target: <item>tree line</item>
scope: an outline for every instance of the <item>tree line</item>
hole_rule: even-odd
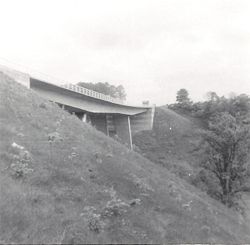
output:
[[[93,90],[97,92],[102,93],[106,95],[111,95],[109,96],[123,100],[127,99],[126,98],[126,93],[124,87],[121,85],[116,86],[108,83],[109,82],[100,82],[96,83],[86,82],[80,82],[76,85],[92,90]]]
[[[199,119],[203,124],[203,129],[199,131],[202,140],[200,146],[203,156],[203,160],[199,163],[202,168],[203,181],[209,182],[206,178],[212,178],[213,184],[213,189],[209,191],[211,195],[216,198],[229,207],[239,207],[239,201],[243,192],[250,192],[250,186],[249,156],[250,148],[250,97],[245,94],[231,96],[227,98],[223,96],[219,96],[214,92],[207,93],[207,100],[203,102],[192,102],[186,89],[181,89],[177,92],[176,103],[169,105],[169,108]]]

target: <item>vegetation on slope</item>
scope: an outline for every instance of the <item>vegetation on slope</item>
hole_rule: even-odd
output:
[[[182,180],[171,174],[166,169],[152,163],[138,154],[131,151],[59,108],[56,104],[48,102],[33,92],[16,83],[4,75],[0,73],[0,135],[1,139],[0,150],[0,243],[158,243],[169,242],[182,243],[229,242],[234,243],[250,241],[249,228],[242,218],[219,203],[211,199]]]
[[[250,138],[249,122],[250,114],[250,97],[244,94],[227,98],[218,96],[213,92],[208,93],[208,101],[194,103],[189,99],[187,90],[182,89],[177,92],[176,103],[169,106],[173,111],[165,107],[157,108],[155,119],[155,124],[153,132],[142,132],[136,136],[135,143],[150,160],[162,164],[176,174],[205,191],[211,196],[231,207],[233,207],[244,212],[246,206],[242,204],[241,196],[243,192],[249,192],[250,188],[249,177],[249,160]]]
[[[189,182],[191,182],[198,170],[198,166],[199,158],[197,158],[197,152],[199,148],[199,144],[200,138],[198,133],[197,135],[197,123],[199,126],[199,121],[192,121],[186,117],[180,115],[164,106],[156,108],[154,122],[153,130],[140,132],[134,136],[134,144],[138,147],[143,155],[152,161],[167,168],[167,169],[183,178]]]
[[[221,201],[225,205],[244,210],[244,207],[240,204],[243,191],[248,193],[250,189],[249,176],[250,156],[249,152],[250,148],[250,97],[245,94],[236,95],[232,93],[228,98],[219,96],[214,92],[208,92],[206,101],[193,103],[189,98],[187,90],[182,89],[177,92],[176,101],[178,102],[169,106],[169,107],[182,114],[200,120],[205,130],[201,130],[202,140],[200,146],[201,151],[199,157],[202,170],[197,177],[202,177],[202,181],[206,183],[211,195]],[[215,184],[211,186],[207,180]]]

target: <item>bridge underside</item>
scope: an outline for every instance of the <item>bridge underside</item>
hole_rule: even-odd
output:
[[[133,148],[132,136],[137,132],[143,130],[145,126],[143,122],[140,122],[140,120],[144,121],[145,113],[141,113],[140,115],[136,115],[132,116],[115,113],[94,113],[69,106],[61,104],[59,104],[60,107],[67,111],[76,116],[85,123],[89,123],[98,130],[111,137],[121,142],[126,144],[128,147]],[[152,115],[147,115],[150,116]]]
[[[137,132],[144,130],[151,130],[153,125],[154,107],[144,106],[130,106],[118,103],[107,98],[107,96],[102,97],[100,94],[96,97],[91,95],[97,95],[93,90],[90,94],[86,93],[80,93],[77,91],[73,91],[67,88],[58,86],[52,83],[49,83],[32,77],[27,73],[20,72],[16,70],[0,65],[0,70],[4,73],[23,85],[35,91],[44,98],[57,103],[66,110],[75,115],[84,122],[91,123],[96,129],[101,131],[107,135],[119,139],[132,148],[132,136]]]
[[[152,107],[136,107],[112,103],[107,101],[104,101],[71,91],[61,87],[32,78],[30,80],[30,88],[35,91],[40,95],[49,100],[57,103],[64,109],[75,115],[84,122],[90,123],[98,130],[109,136],[113,137],[128,145],[129,147],[133,148],[132,136],[139,131],[152,129],[154,110]]]

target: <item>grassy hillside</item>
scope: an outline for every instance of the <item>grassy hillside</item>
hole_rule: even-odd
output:
[[[104,135],[75,117],[62,110],[55,104],[45,101],[35,93],[23,87],[0,73],[0,215],[0,243],[143,243],[183,243],[203,243],[207,242],[226,243],[250,242],[249,228],[243,219],[237,214],[218,203],[177,177],[169,173],[167,169],[154,164]]]
[[[197,166],[200,159],[199,152],[199,137],[197,131],[200,125],[199,120],[195,121],[181,115],[180,115],[164,106],[156,108],[154,123],[154,127],[152,131],[143,131],[134,136],[134,142],[139,148],[143,155],[152,161],[165,167],[172,172],[179,174],[183,178],[187,180],[191,179],[194,174],[194,171],[198,170]]]

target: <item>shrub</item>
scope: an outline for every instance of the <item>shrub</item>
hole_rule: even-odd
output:
[[[12,146],[14,149],[14,154],[12,154],[12,159],[10,167],[12,171],[12,175],[18,178],[23,177],[29,173],[33,171],[33,169],[29,167],[32,162],[32,159],[30,153],[23,147],[16,144],[12,144]]]
[[[100,233],[101,231],[104,227],[104,222],[101,221],[101,215],[97,213],[96,214],[97,210],[92,206],[88,206],[84,208],[84,212],[80,214],[82,215],[87,222],[89,230],[90,230],[96,233]]]

